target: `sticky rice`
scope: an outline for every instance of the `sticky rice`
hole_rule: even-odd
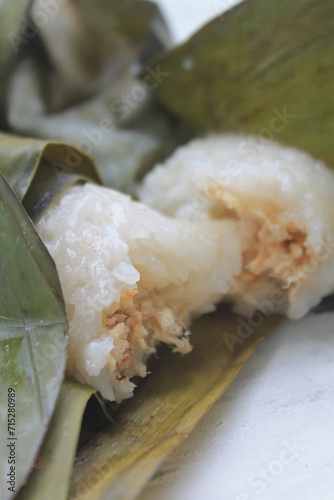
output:
[[[326,295],[334,290],[334,175],[325,165],[299,150],[255,138],[224,134],[194,140],[177,150],[163,165],[159,165],[148,175],[139,191],[140,200],[148,205],[177,219],[195,221],[200,229],[210,221],[233,221],[237,224],[240,244],[242,248],[242,271],[225,299],[231,300],[238,311],[244,313],[261,307],[263,300],[268,306],[268,298],[275,306],[275,310],[286,313],[290,318],[301,318]]]
[[[157,343],[163,342],[171,346],[173,350],[185,354],[191,350],[187,330],[191,317],[213,310],[215,305],[230,289],[234,277],[241,272],[241,249],[235,221],[210,221],[199,229],[196,224],[180,220],[174,220],[132,200],[127,196],[107,188],[86,184],[69,188],[58,201],[54,201],[38,222],[37,228],[56,264],[62,287],[70,328],[67,374],[70,378],[94,386],[106,399],[119,401],[132,395],[134,384],[130,380],[134,375],[146,376],[146,358],[155,351]]]

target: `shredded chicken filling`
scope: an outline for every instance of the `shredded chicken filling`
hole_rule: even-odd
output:
[[[264,278],[269,278],[273,281],[279,283],[281,287],[293,292],[299,285],[303,279],[305,274],[303,270],[315,252],[307,243],[307,234],[301,230],[290,220],[284,227],[279,219],[284,209],[270,200],[257,200],[254,205],[244,199],[237,193],[216,184],[208,184],[203,193],[213,201],[210,214],[214,218],[226,217],[227,213],[231,217],[249,225],[250,229],[246,239],[246,248],[243,254],[243,271],[237,282],[242,291],[250,284],[254,284]]]
[[[146,356],[154,352],[158,342],[162,342],[172,346],[173,350],[184,354],[190,352],[191,348],[188,339],[188,333],[169,307],[157,308],[151,298],[141,297],[136,288],[122,295],[120,302],[111,306],[103,311],[102,320],[103,331],[113,338],[114,345],[109,354],[107,364],[111,372],[116,371],[118,380],[127,379],[136,374],[142,377],[146,377],[146,366],[141,360],[143,356],[136,357],[136,351],[144,352]]]

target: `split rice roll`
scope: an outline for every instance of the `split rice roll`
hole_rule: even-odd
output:
[[[293,318],[301,317],[324,296],[334,290],[334,206],[332,200],[334,192],[334,175],[326,166],[297,150],[268,142],[264,144],[255,139],[229,135],[213,135],[203,139],[197,139],[178,149],[171,158],[148,174],[138,193],[143,204],[111,189],[86,183],[69,188],[51,204],[37,224],[39,233],[56,263],[63,291],[70,328],[67,373],[70,378],[95,387],[106,399],[119,401],[132,395],[134,387],[132,376],[146,376],[146,361],[160,342],[166,343],[175,351],[185,354],[191,350],[188,328],[193,317],[214,310],[216,304],[223,301],[232,302],[236,310],[245,315],[265,309],[266,313],[282,312]]]

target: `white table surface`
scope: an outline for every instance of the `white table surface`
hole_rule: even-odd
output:
[[[170,456],[142,494],[139,500],[200,500],[204,499],[251,500],[259,499],[278,500],[333,500],[334,493],[334,312],[318,315],[310,315],[299,321],[286,321],[267,337],[241,371],[229,388],[204,417],[185,442]]]
[[[312,314],[299,321],[286,321],[264,341],[230,387],[205,416],[184,444],[179,447],[168,459],[140,496],[140,500],[217,500],[280,500],[334,500],[334,312],[319,315]],[[159,0],[170,23],[175,40],[180,43],[193,33],[201,25],[238,1],[234,0]]]

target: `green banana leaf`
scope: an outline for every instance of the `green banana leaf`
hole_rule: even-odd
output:
[[[32,218],[36,219],[57,194],[67,187],[77,182],[88,180],[92,182],[101,182],[93,161],[86,155],[67,144],[35,139],[23,138],[6,134],[0,133],[0,171],[7,181]]]
[[[37,234],[30,220],[4,178],[0,174],[0,369],[0,496],[2,500],[12,497],[25,480],[33,464],[54,408],[62,381],[65,365],[68,327],[60,285],[54,264]]]
[[[334,161],[333,148],[334,122],[332,118],[334,111],[334,94],[333,90],[334,74],[333,58],[334,46],[334,3],[330,0],[315,2],[311,0],[282,0],[278,2],[263,0],[247,0],[208,24],[183,45],[163,54],[151,63],[160,66],[161,71],[170,75],[152,91],[168,108],[190,125],[195,133],[206,133],[214,130],[251,134],[257,137],[261,148],[266,139],[274,139],[302,149],[333,166]],[[253,150],[249,145],[246,155]]]
[[[84,0],[73,0],[58,5],[54,14],[49,16],[48,22],[41,25],[34,39],[26,45],[10,83],[7,99],[7,113],[4,119],[9,123],[9,131],[20,135],[42,137],[69,143],[93,157],[105,184],[130,192],[135,182],[156,162],[168,156],[177,145],[189,137],[187,130],[153,99],[151,89],[160,82],[160,76],[154,67],[147,67],[151,77],[145,84],[135,77],[141,67],[146,67],[147,58],[152,57],[171,44],[168,31],[157,6],[150,2],[134,0],[97,0],[91,9],[91,2]],[[31,18],[36,22],[45,15],[45,1],[34,0],[30,12]]]
[[[61,389],[55,410],[49,426],[49,428],[42,446],[39,452],[39,460],[34,464],[34,469],[30,475],[27,484],[22,488],[17,497],[18,500],[24,500],[28,499],[39,500],[43,500],[47,497],[48,500],[66,500],[70,481],[73,464],[79,436],[81,422],[83,413],[88,400],[94,391],[91,388],[71,382],[65,381]]]
[[[193,326],[191,339],[194,347],[193,352],[184,357],[178,356],[165,349],[159,354],[159,358],[150,369],[152,372],[137,390],[133,398],[125,402],[115,417],[116,422],[97,434],[77,452],[69,498],[74,499],[88,498],[94,500],[112,498],[113,500],[134,499],[170,452],[187,437],[198,421],[226,389],[263,338],[278,325],[281,320],[279,316],[264,317],[261,325],[244,335],[240,328],[237,317],[226,308],[222,308],[215,313],[198,319]]]
[[[26,16],[30,4],[30,0],[15,0],[15,3],[11,0],[3,0],[0,4],[0,124],[1,122],[1,115],[4,115],[5,111],[5,98],[7,87],[9,81],[15,66],[17,53],[17,43],[20,38],[25,28]]]
[[[30,16],[37,29],[36,38],[42,47],[37,51],[35,45],[28,46],[25,56],[30,56],[37,64],[36,74],[42,87],[47,87],[47,91],[44,95],[44,105],[47,113],[54,113],[91,97],[107,87],[114,86],[121,77],[129,71],[130,66],[136,62],[145,63],[147,57],[157,55],[162,49],[171,46],[171,40],[163,18],[157,6],[152,2],[141,0],[94,0],[94,9],[90,0],[69,0],[56,3],[52,6],[46,6],[45,0],[34,0],[31,5]],[[44,57],[40,56],[43,47]],[[43,16],[48,22],[42,22]]]

